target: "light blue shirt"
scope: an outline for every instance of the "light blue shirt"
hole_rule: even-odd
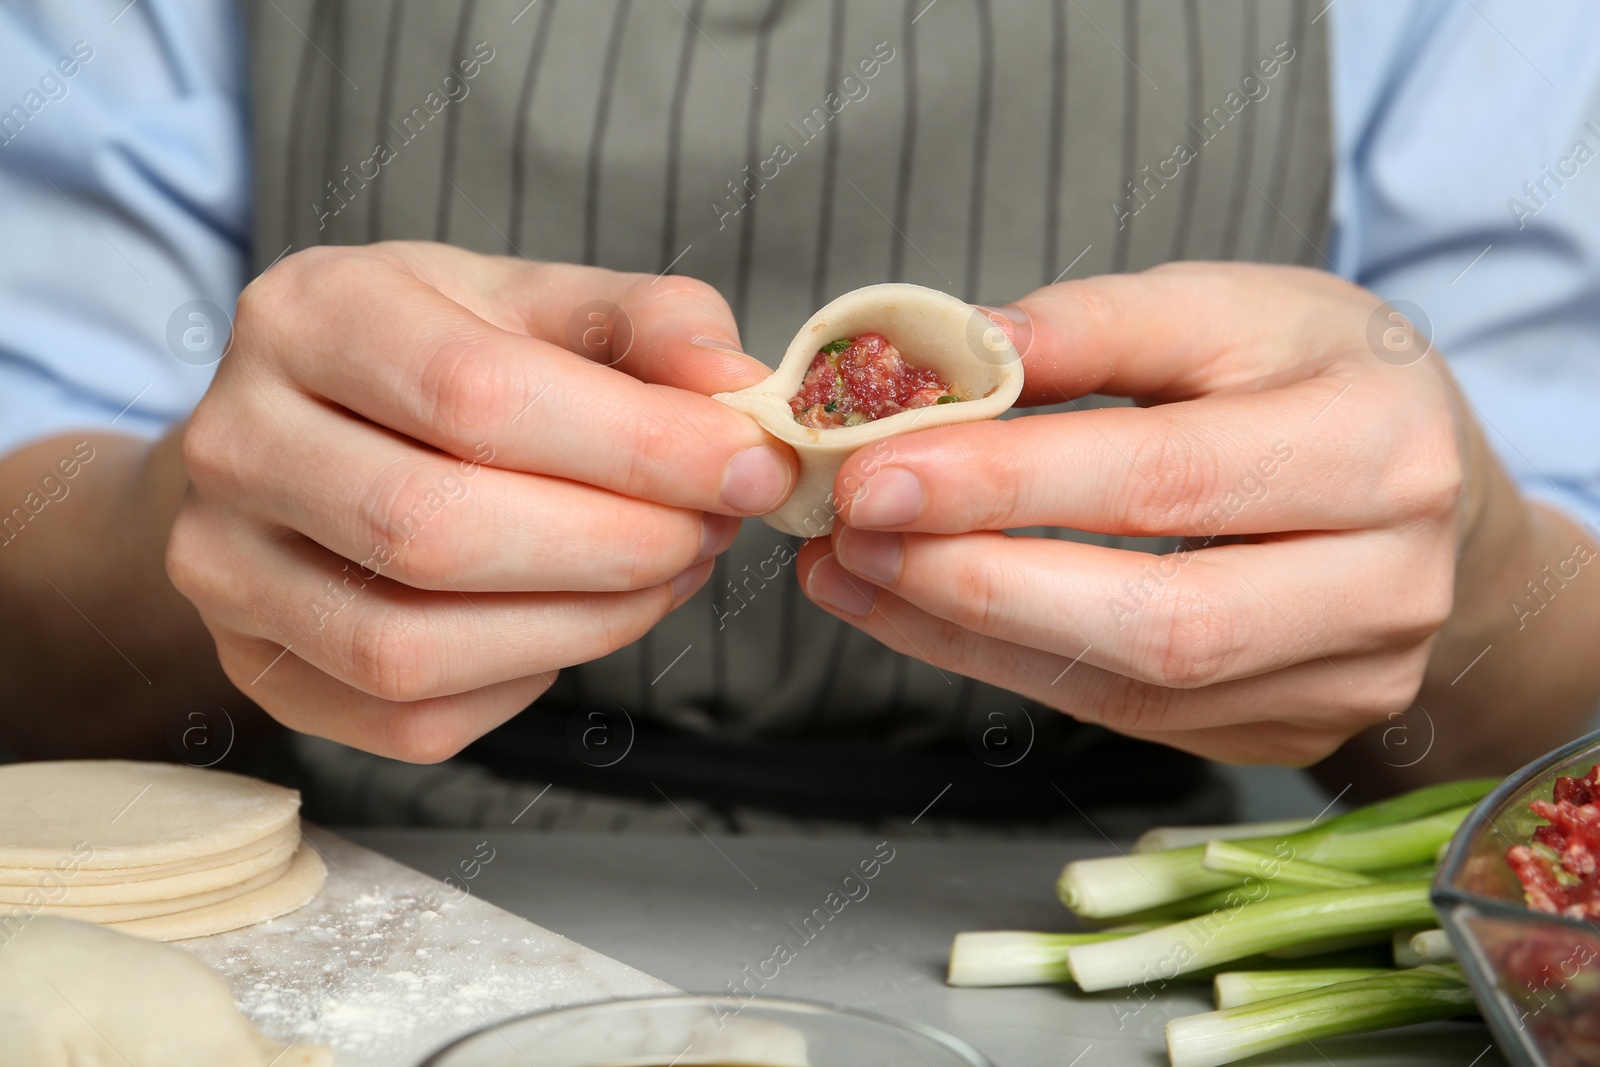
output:
[[[1334,0],[1321,17],[1331,21],[1337,172],[1328,258],[1344,277],[1420,307],[1488,436],[1524,490],[1585,520],[1600,521],[1600,47],[1600,4],[1577,0],[1545,4],[1529,19],[1520,0]],[[88,428],[153,436],[192,409],[214,371],[168,340],[197,323],[179,311],[199,299],[230,308],[245,279],[250,197],[244,50],[234,0],[0,0],[0,455],[42,436]]]

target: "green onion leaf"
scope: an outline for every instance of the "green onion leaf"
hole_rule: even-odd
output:
[[[1471,803],[1441,811],[1435,804],[1473,794],[1471,790],[1429,788],[1328,820],[1319,825],[1281,838],[1239,838],[1232,844],[1274,853],[1268,863],[1293,859],[1346,870],[1375,871],[1433,861],[1439,847],[1446,843],[1471,809]],[[1207,845],[1195,845],[1163,851],[1082,860],[1067,864],[1058,882],[1058,894],[1070,910],[1089,919],[1123,917],[1240,884],[1240,876],[1207,869],[1204,863]],[[1408,821],[1393,822],[1388,817],[1398,812],[1412,816]],[[1270,867],[1260,874],[1269,881],[1277,877]],[[1384,819],[1373,815],[1381,807]]]
[[[1226,841],[1212,841],[1205,848],[1201,863],[1206,869],[1247,878],[1251,876],[1272,878],[1276,883],[1314,889],[1350,888],[1376,883],[1379,879],[1364,874],[1321,865],[1299,858],[1281,862],[1267,852]]]
[[[1157,827],[1145,832],[1135,842],[1132,852],[1166,851],[1196,845],[1202,845],[1213,841],[1288,835],[1311,827],[1312,819],[1293,819],[1267,822],[1201,826],[1175,826]]]

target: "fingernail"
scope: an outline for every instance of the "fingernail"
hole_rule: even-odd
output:
[[[988,316],[1002,318],[1015,325],[1024,323],[1028,321],[1028,316],[1021,308],[1013,306],[998,307],[975,305]]]
[[[897,583],[901,574],[904,550],[904,538],[903,534],[859,530],[843,526],[835,536],[835,547],[840,563],[850,571],[877,584],[891,586]]]
[[[696,335],[690,338],[692,344],[700,347],[722,351],[745,354],[743,350],[738,343],[721,338],[703,335]]]
[[[741,526],[741,520],[737,517],[720,515],[715,513],[704,513],[703,518],[701,539],[697,561],[707,560],[719,555],[729,547],[736,538]]]
[[[858,579],[853,579],[839,564],[832,553],[823,556],[813,567],[807,581],[807,594],[816,602],[852,616],[866,616],[872,609],[875,592],[874,588]]]
[[[1033,332],[1030,317],[1026,311],[1017,306],[994,307],[975,305],[978,310],[1000,326],[1018,355],[1025,357],[1031,347]],[[982,343],[986,349],[993,349],[1000,346],[994,346],[988,338]]]
[[[723,502],[734,511],[752,515],[765,513],[777,507],[789,492],[790,472],[788,465],[772,446],[754,446],[738,453],[729,462],[722,477],[721,494]]]
[[[921,514],[925,500],[924,488],[919,478],[910,470],[900,467],[885,467],[873,474],[851,500],[848,516],[849,525],[857,527],[885,527],[902,525],[912,522]]]
[[[673,578],[670,585],[675,602],[683,600],[697,589],[711,574],[714,564],[713,560],[705,560],[690,567]]]

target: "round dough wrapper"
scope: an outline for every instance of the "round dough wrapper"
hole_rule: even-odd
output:
[[[74,877],[65,874],[59,882],[43,888],[0,885],[0,910],[7,904],[23,904],[34,907],[103,905],[158,901],[187,897],[200,893],[231,888],[274,868],[281,869],[286,866],[298,847],[298,837],[293,837],[270,851],[242,862],[202,871],[118,884],[78,885]]]
[[[324,883],[326,871],[320,855],[310,845],[301,845],[284,875],[274,881],[233,899],[174,914],[105,924],[114,930],[153,940],[170,941],[211,935],[255,924],[292,912],[313,900]]]
[[[4,1063],[9,1067],[154,1067],[333,1067],[332,1050],[322,1046],[282,1046],[264,1036],[236,1009],[231,991],[217,975],[185,951],[123,935],[103,927],[38,915],[0,946],[0,1034],[4,1034]]]
[[[1002,329],[983,312],[945,293],[915,285],[894,283],[869,286],[842,295],[813,315],[794,338],[776,371],[764,381],[738,392],[715,394],[715,399],[753,416],[770,433],[795,449],[800,463],[799,481],[786,504],[762,519],[780,531],[812,539],[830,533],[838,507],[833,499],[834,481],[845,459],[859,449],[908,431],[996,418],[1016,403],[1023,384],[1022,359]],[[937,371],[948,385],[964,390],[973,399],[904,411],[855,426],[821,429],[798,424],[788,401],[798,392],[812,360],[825,344],[871,332],[885,336],[911,365]]]
[[[238,848],[282,829],[298,818],[299,792],[239,775],[172,764],[108,760],[17,763],[0,767],[0,866],[50,868],[76,853],[76,845],[86,841],[93,851],[77,865],[84,869],[112,869],[191,861]]]
[[[286,873],[293,860],[286,856],[283,861],[236,884],[189,895],[131,902],[95,904],[47,905],[37,909],[38,913],[95,923],[112,923],[172,914],[226,901],[243,895],[277,880]]]
[[[56,888],[63,884],[74,886],[120,885],[124,883],[167,878],[179,875],[213,870],[249,861],[297,844],[301,835],[297,817],[293,822],[256,842],[200,859],[147,866],[111,869],[78,869],[70,854],[55,866],[47,868],[29,867],[0,867],[0,886]],[[90,845],[83,841],[82,853],[85,858],[90,854]]]

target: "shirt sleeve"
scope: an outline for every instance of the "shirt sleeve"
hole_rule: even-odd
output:
[[[1592,525],[1600,520],[1600,240],[1600,48],[1600,4],[1567,0],[1542,5],[1535,20],[1517,0],[1341,0],[1331,7],[1337,166],[1329,259],[1338,272],[1386,297],[1414,304],[1496,451],[1524,491]]]
[[[209,383],[244,273],[250,202],[242,45],[235,5],[225,0],[87,0],[12,0],[0,6],[0,190],[5,236],[0,242],[0,455],[41,437],[80,428],[153,436],[187,414]]]

